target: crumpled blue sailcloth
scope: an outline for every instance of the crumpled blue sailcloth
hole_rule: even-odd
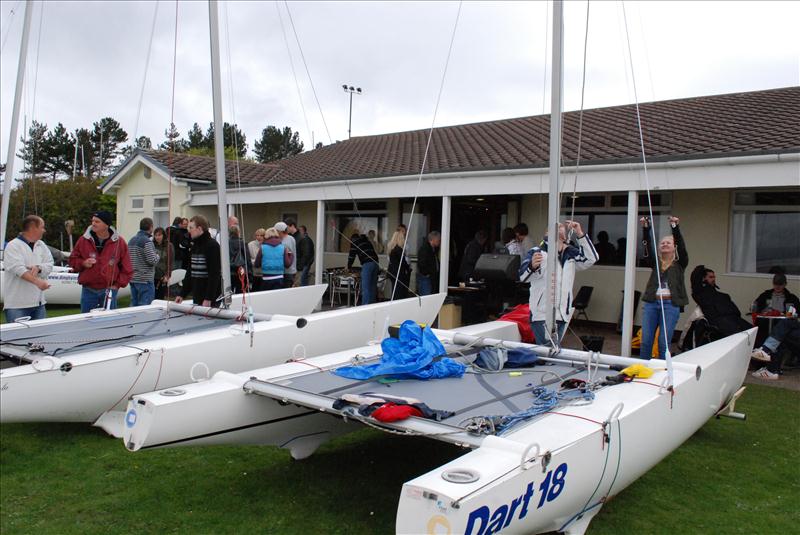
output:
[[[381,342],[383,354],[379,363],[363,366],[349,366],[336,369],[333,374],[352,379],[365,380],[380,376],[386,376],[396,379],[414,379],[423,380],[463,376],[466,366],[447,357],[434,361],[435,357],[446,354],[444,347],[428,327],[423,330],[415,321],[408,320],[401,325],[398,338],[388,337]]]

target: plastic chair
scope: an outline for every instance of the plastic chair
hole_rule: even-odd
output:
[[[592,293],[594,288],[591,286],[582,286],[579,290],[573,302],[573,306],[576,312],[575,315],[575,320],[582,314],[588,322],[589,318],[586,312],[586,308],[588,307]]]

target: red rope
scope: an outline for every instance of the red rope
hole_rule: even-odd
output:
[[[314,364],[308,362],[304,359],[289,359],[285,362],[290,363],[299,363],[307,365],[317,369],[317,370],[321,371],[325,371],[325,369]]]

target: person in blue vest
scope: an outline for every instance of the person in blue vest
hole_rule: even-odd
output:
[[[283,287],[284,275],[285,269],[291,266],[292,262],[292,251],[282,243],[280,234],[275,227],[271,227],[265,231],[264,239],[256,257],[255,264],[261,266],[262,274],[261,291],[279,289]]]

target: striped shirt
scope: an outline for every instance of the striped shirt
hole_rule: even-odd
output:
[[[146,283],[154,281],[155,273],[155,267],[159,260],[159,256],[151,239],[149,234],[144,230],[140,230],[128,243],[129,253],[133,270],[133,276],[131,281],[137,283]]]

